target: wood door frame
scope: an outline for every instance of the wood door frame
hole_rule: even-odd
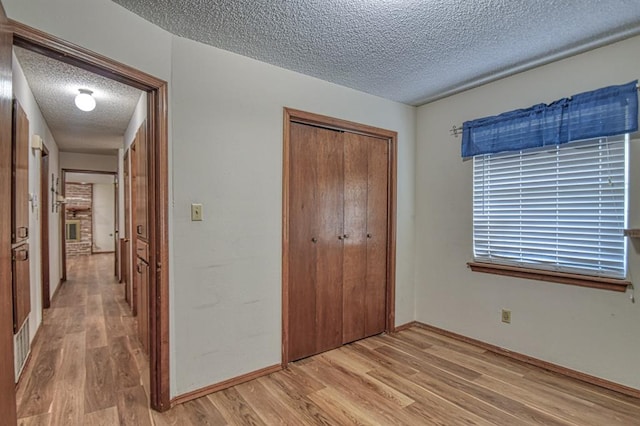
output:
[[[387,275],[385,317],[385,332],[391,332],[395,330],[395,289],[396,255],[396,219],[397,197],[397,132],[326,116],[284,107],[283,137],[283,205],[282,228],[282,365],[285,369],[289,361],[289,260],[290,256],[289,245],[289,224],[290,214],[289,209],[290,187],[290,126],[292,122],[349,132],[357,133],[388,140],[389,144],[388,193],[387,211],[388,215],[387,242]]]
[[[168,86],[167,82],[79,46],[18,22],[9,20],[8,31],[13,38],[13,44],[75,66],[147,92],[147,135],[149,139],[149,212],[155,212],[149,215],[149,259],[152,270],[150,274],[150,400],[152,409],[164,411],[171,407],[169,379],[169,288],[168,253],[169,248],[168,235]]]
[[[50,224],[49,217],[49,211],[51,203],[49,191],[49,169],[50,162],[49,151],[43,143],[42,147],[40,161],[40,214],[41,218],[40,229],[41,270],[42,310],[50,308],[50,264],[49,241],[49,228]],[[48,164],[45,171],[43,167],[45,162],[44,158],[47,158],[46,164]]]

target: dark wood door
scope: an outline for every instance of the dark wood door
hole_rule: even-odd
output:
[[[360,134],[332,130],[293,122],[290,126],[289,251],[289,344],[289,359],[294,360],[332,349],[349,342],[380,333],[385,330],[387,271],[389,144],[388,140]]]
[[[383,332],[385,328],[387,238],[388,172],[388,141],[369,136],[351,133],[344,133],[344,180],[345,192],[344,209],[345,233],[343,259],[344,270],[343,291],[343,344]]]
[[[146,134],[146,123],[143,123],[138,131],[136,139],[136,160],[137,164],[136,177],[136,184],[137,188],[136,195],[137,199],[136,206],[136,234],[138,238],[143,238],[146,242],[148,239],[148,161],[148,144]]]
[[[289,293],[289,353],[292,360],[298,359],[340,346],[342,342],[342,258],[343,224],[342,145],[339,139],[340,132],[291,123],[291,154],[290,169],[291,179],[289,213],[289,245],[292,256],[289,265],[289,274],[291,281]]]
[[[27,240],[29,233],[29,212],[28,208],[29,200],[28,172],[29,152],[29,122],[25,113],[17,100],[14,100],[13,123],[13,222],[12,244],[19,243]]]
[[[137,208],[137,171],[138,167],[137,154],[137,135],[130,148],[130,191],[131,195],[130,202],[130,211],[126,216],[130,217],[132,228],[127,228],[131,230],[131,237],[129,238],[130,256],[130,261],[133,268],[137,264],[137,259],[135,247],[137,240],[137,235],[135,227],[137,221],[136,217],[138,213]],[[138,302],[138,274],[133,271],[132,275],[130,304],[133,316],[137,316]]]
[[[13,249],[12,259],[13,261],[13,278],[12,282],[13,288],[13,319],[14,333],[18,332],[31,311],[30,294],[29,265],[29,245],[25,243]]]
[[[366,136],[346,133],[344,137],[344,182],[345,192],[344,211],[345,231],[343,269],[343,331],[342,344],[363,338],[365,332],[365,315],[366,305],[365,301],[367,266],[366,258],[367,254],[367,206],[368,184],[368,141]]]
[[[12,182],[11,174],[12,164],[12,53],[12,34],[7,25],[7,17],[0,2],[0,200],[4,200],[0,205],[0,366],[0,411],[4,424],[13,425],[17,423],[15,389],[14,365],[13,342],[12,276],[12,252],[10,243],[12,236],[11,204]]]
[[[390,161],[388,140],[368,137],[368,176],[367,199],[366,244],[366,281],[364,310],[365,326],[363,338],[384,332],[386,328],[386,295],[388,282],[387,265],[388,254],[389,204],[389,169]]]
[[[127,150],[124,155],[123,161],[124,193],[124,240],[122,258],[122,280],[124,284],[124,294],[125,300],[131,308],[131,276],[130,272],[131,252],[131,242],[130,227],[131,207],[130,190],[131,186],[130,179],[131,174],[130,169],[130,150]]]
[[[50,208],[49,201],[49,158],[48,151],[43,147],[41,160],[40,181],[40,207],[41,229],[41,267],[42,289],[42,308],[47,310],[50,306],[50,287],[49,242],[49,212]]]
[[[137,320],[138,324],[138,333],[143,349],[146,354],[149,354],[149,307],[148,303],[149,297],[148,291],[149,273],[149,268],[148,264],[138,257],[137,262],[136,271],[137,279],[140,285],[139,288],[139,296],[138,316]]]

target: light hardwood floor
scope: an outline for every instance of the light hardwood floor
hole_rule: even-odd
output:
[[[177,406],[164,414],[148,410],[148,364],[137,339],[135,323],[123,299],[123,289],[112,276],[112,255],[96,255],[70,261],[69,281],[63,285],[48,311],[33,347],[31,360],[18,387],[18,411],[21,425],[303,425],[309,424],[340,425],[599,425],[640,425],[640,400],[542,370],[417,327],[395,334],[374,337],[291,364],[288,369]]]

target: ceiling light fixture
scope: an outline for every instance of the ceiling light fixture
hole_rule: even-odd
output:
[[[96,102],[92,95],[93,92],[91,90],[83,89],[79,89],[79,94],[75,98],[75,104],[80,110],[88,112],[94,110],[96,106]]]

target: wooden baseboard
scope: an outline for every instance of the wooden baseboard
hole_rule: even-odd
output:
[[[419,323],[415,321],[411,321],[411,322],[398,326],[397,326],[390,332],[396,333],[406,330],[415,326],[420,326],[420,324]]]
[[[63,279],[61,278],[56,288],[51,296],[49,301],[51,305],[58,294],[60,289],[62,285],[65,281],[61,280]]]
[[[278,364],[258,370],[239,376],[199,389],[190,392],[173,398],[171,402],[171,406],[181,404],[224,389],[235,386],[260,377],[282,370],[282,366]]]
[[[598,386],[636,398],[640,398],[640,390],[584,373],[526,355],[516,352],[478,340],[439,328],[416,321],[413,325],[438,334],[480,347],[494,353],[508,357],[528,364],[591,384]]]

